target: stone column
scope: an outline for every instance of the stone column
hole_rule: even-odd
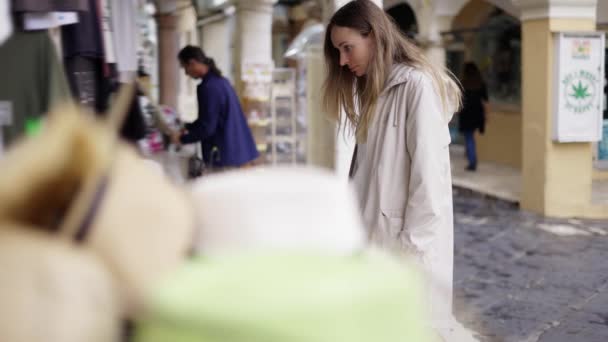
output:
[[[554,48],[553,33],[563,31],[595,31],[595,18],[596,0],[516,0],[516,5],[521,9],[522,31],[522,101],[523,123],[522,186],[521,207],[544,215],[559,217],[584,216],[591,203],[592,163],[592,154],[591,143],[557,143],[552,140],[554,103],[553,88],[558,80],[554,79]]]
[[[235,74],[235,83],[238,94],[242,96],[241,69],[242,63],[246,61],[258,63],[272,63],[272,26],[273,6],[276,0],[236,0],[236,28],[234,37],[235,45],[235,52],[233,57]]]
[[[430,61],[437,65],[446,66],[446,52],[441,32],[448,31],[452,28],[451,27],[453,16],[435,15],[428,13],[428,16],[426,20],[426,25],[420,25],[420,35],[425,45],[425,52]],[[432,12],[430,8],[423,12]]]
[[[217,66],[228,79],[232,82],[234,82],[233,69],[232,70],[233,60],[231,53],[232,32],[230,28],[231,28],[232,17],[225,16],[218,19],[204,24],[201,28],[201,37],[202,49],[212,57],[215,61]]]
[[[178,80],[179,64],[177,59],[177,55],[179,51],[179,47],[178,16],[171,13],[161,13],[156,16],[158,27],[159,59],[159,89],[160,87],[159,101],[161,104],[170,106],[177,109],[178,101]]]

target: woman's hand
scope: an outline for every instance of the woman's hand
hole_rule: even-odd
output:
[[[172,131],[170,135],[171,141],[174,145],[179,146],[181,145],[181,135],[182,135],[180,131]]]

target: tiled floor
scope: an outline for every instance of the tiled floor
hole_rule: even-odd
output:
[[[455,186],[471,190],[507,201],[512,202],[519,202],[521,191],[521,174],[520,170],[497,164],[486,162],[480,162],[476,172],[464,171],[467,164],[464,154],[464,150],[462,146],[454,145],[450,147],[451,156],[453,183]]]
[[[467,164],[464,154],[464,150],[462,146],[454,145],[451,148],[451,156],[453,183],[455,186],[463,188],[511,202],[518,203],[520,199],[522,182],[520,170],[506,166],[489,162],[480,162],[476,172],[464,171]],[[592,189],[592,205],[608,206],[608,180],[598,180],[593,182]]]

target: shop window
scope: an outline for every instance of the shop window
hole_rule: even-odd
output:
[[[447,53],[446,58],[447,66],[456,76],[460,76],[465,62],[472,61],[476,63],[480,70],[488,88],[490,100],[494,107],[503,110],[510,110],[519,111],[521,106],[521,26],[519,20],[496,8],[479,27],[466,28],[442,33],[447,42],[446,47]]]
[[[521,26],[517,19],[497,9],[482,26],[475,36],[472,58],[478,65],[487,84],[491,103],[495,104],[516,105],[521,105]]]

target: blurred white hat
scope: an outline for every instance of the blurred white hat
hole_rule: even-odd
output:
[[[258,169],[207,176],[193,185],[193,195],[198,212],[200,233],[198,247],[202,254],[220,254],[250,250],[311,250],[330,253],[349,253],[363,248],[365,241],[364,231],[354,192],[350,185],[332,173],[318,169],[299,167],[287,168]]]

